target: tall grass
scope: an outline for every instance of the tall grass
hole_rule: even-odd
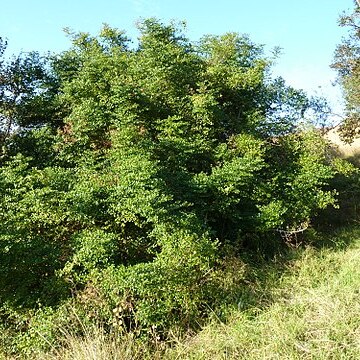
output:
[[[360,229],[354,229],[339,235],[339,243],[345,243],[351,237],[355,242],[347,248],[334,250],[330,248],[318,250],[310,247],[302,251],[299,258],[289,262],[287,271],[274,281],[272,295],[275,301],[267,307],[262,309],[253,308],[244,312],[235,312],[227,324],[211,324],[195,337],[182,343],[168,354],[170,358],[205,359],[360,359]]]
[[[42,359],[56,360],[65,359],[77,360],[134,359],[296,359],[360,359],[360,228],[353,227],[336,234],[336,237],[327,239],[321,249],[310,246],[291,250],[286,259],[275,258],[269,263],[258,270],[254,268],[247,284],[252,290],[252,298],[239,299],[238,309],[233,310],[226,321],[221,321],[214,316],[213,320],[196,335],[181,338],[174,335],[171,342],[154,341],[146,344],[129,336],[106,335],[100,328],[84,329],[85,336],[79,338],[68,331],[63,334],[63,347],[41,356]]]

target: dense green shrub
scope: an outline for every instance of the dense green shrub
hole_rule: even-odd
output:
[[[175,25],[164,25],[151,18],[140,25],[141,36],[137,47],[133,49],[123,33],[105,26],[98,38],[85,34],[72,34],[73,48],[49,60],[49,73],[40,93],[48,99],[49,121],[35,121],[22,128],[17,116],[18,130],[6,137],[0,170],[0,301],[5,304],[0,311],[0,317],[10,330],[18,334],[19,329],[13,313],[22,314],[21,339],[25,339],[27,351],[42,338],[51,342],[58,324],[72,323],[69,309],[76,307],[82,321],[101,321],[112,331],[136,331],[140,336],[155,327],[164,335],[171,326],[196,327],[218,301],[214,296],[214,272],[229,247],[239,252],[254,238],[265,241],[280,228],[290,231],[309,221],[316,212],[334,203],[334,191],[325,186],[336,171],[326,153],[326,144],[315,131],[304,130],[303,115],[313,105],[303,92],[287,87],[282,79],[272,79],[270,75],[271,60],[264,56],[262,47],[237,34],[204,37],[198,44],[191,43]]]

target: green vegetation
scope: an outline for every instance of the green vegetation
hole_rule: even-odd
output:
[[[354,10],[352,14],[345,14],[341,17],[339,22],[341,26],[349,28],[349,36],[337,47],[335,59],[332,67],[338,71],[339,81],[343,88],[346,102],[346,117],[342,124],[341,128],[344,139],[348,141],[352,140],[360,135],[360,81],[360,60],[359,62],[360,47],[359,43],[360,37],[360,5],[358,1],[354,1]]]
[[[213,318],[198,334],[180,338],[173,332],[169,342],[162,342],[157,339],[156,332],[152,334],[148,343],[141,342],[129,336],[118,337],[104,333],[101,327],[86,328],[84,336],[78,337],[75,332],[65,331],[62,335],[63,347],[46,354],[39,354],[39,359],[71,359],[76,360],[95,359],[100,360],[113,359],[286,359],[357,359],[360,355],[360,344],[359,340],[360,320],[358,315],[360,310],[359,296],[360,280],[360,229],[348,227],[331,235],[313,235],[313,240],[323,243],[320,247],[308,246],[304,248],[291,249],[269,261],[259,260],[252,264],[238,259],[228,263],[232,278],[240,279],[246,284],[249,291],[238,299],[238,305],[228,316],[226,322],[221,321],[216,313]]]
[[[266,289],[256,287],[258,301],[256,306],[244,311],[237,311],[227,324],[212,324],[188,342],[178,346],[175,351],[169,351],[170,357],[176,358],[172,353],[181,354],[183,358],[204,359],[281,359],[357,359],[360,355],[360,344],[359,340],[360,322],[358,314],[360,307],[358,296],[360,283],[359,267],[360,263],[360,233],[358,229],[344,231],[331,239],[335,243],[354,241],[347,249],[325,249],[317,250],[311,247],[293,253],[294,259],[287,262],[285,271],[279,271],[274,261],[258,281]]]
[[[303,295],[301,273],[297,282],[286,268],[303,263],[306,274],[321,266],[316,257],[306,266],[308,251],[290,251],[291,256],[300,257],[289,262],[285,259],[287,246],[298,246],[299,242],[321,244],[322,238],[313,230],[304,231],[321,219],[318,214],[336,203],[340,186],[358,196],[358,168],[329,154],[327,142],[305,120],[305,113],[311,109],[314,124],[323,115],[321,99],[308,98],[305,93],[287,86],[282,78],[271,78],[272,59],[247,37],[231,34],[204,37],[196,44],[185,38],[182,27],[149,19],[139,25],[141,35],[137,46],[132,48],[124,32],[105,26],[98,37],[69,33],[74,45],[67,51],[45,59],[34,52],[5,60],[6,42],[0,41],[0,345],[5,356],[40,357],[47,352],[59,354],[61,346],[76,346],[77,342],[104,343],[105,351],[126,351],[118,357],[135,357],[141,345],[147,344],[148,356],[177,356],[177,350],[198,358],[197,346],[168,348],[166,344],[191,332],[196,333],[213,318],[221,324],[239,307],[233,325],[222,325],[218,333],[229,331],[246,347],[261,341],[265,352],[267,327],[255,325],[256,320],[266,324],[272,313],[278,320],[284,307],[289,319],[278,324],[279,330],[268,335],[280,336],[282,326],[294,327],[281,344],[290,352],[290,342],[296,338],[300,347],[314,346],[295,336],[307,330],[296,319],[306,320],[311,314],[306,312],[307,299],[283,301],[284,292]],[[242,347],[215,341],[211,343],[236,356]],[[359,221],[356,208],[346,222]],[[206,338],[207,327],[194,339]],[[322,281],[314,276],[309,285]]]

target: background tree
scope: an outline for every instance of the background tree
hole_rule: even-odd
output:
[[[45,125],[50,125],[54,128],[58,127],[61,118],[59,109],[54,101],[58,88],[56,78],[48,65],[49,59],[36,52],[22,53],[9,59],[5,58],[6,42],[0,38],[0,144],[3,158],[7,149],[6,143],[11,136],[24,137],[29,129],[38,128]]]
[[[341,131],[345,139],[349,141],[360,134],[360,21],[360,7],[358,2],[354,1],[354,5],[355,7],[353,13],[349,15],[342,15],[339,22],[340,26],[349,27],[349,36],[337,47],[334,64],[331,66],[338,71],[340,84],[342,85],[346,102],[346,118],[341,128]]]

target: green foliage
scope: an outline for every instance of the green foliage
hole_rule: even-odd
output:
[[[358,205],[360,202],[360,169],[342,160],[337,162],[337,167],[340,171],[330,182],[330,186],[335,187],[339,193],[338,199],[337,200],[338,206],[334,208],[327,208],[315,221],[317,226],[323,229],[327,229],[339,226],[358,224],[360,220],[360,210]]]
[[[354,10],[352,14],[345,14],[340,17],[339,25],[343,27],[349,27],[349,35],[337,48],[334,61],[332,67],[338,71],[339,77],[339,81],[343,88],[346,102],[346,109],[347,111],[345,120],[342,125],[341,130],[344,139],[349,142],[360,134],[360,59],[360,48],[359,44],[360,36],[359,24],[360,10],[359,2],[354,1]]]
[[[31,79],[30,99],[36,101],[39,112],[30,123],[19,111],[16,123],[19,128],[7,138],[0,171],[0,301],[8,306],[1,307],[1,317],[14,328],[11,312],[25,313],[24,330],[26,334],[39,332],[51,340],[57,324],[42,331],[39,318],[53,319],[57,313],[64,314],[69,306],[77,307],[82,321],[101,321],[109,331],[133,331],[141,337],[156,326],[163,337],[172,326],[196,328],[211,311],[211,306],[219,302],[213,275],[229,247],[239,253],[253,238],[264,242],[280,228],[291,230],[310,220],[318,210],[334,203],[334,191],[326,185],[336,171],[325,151],[326,145],[316,132],[302,131],[300,125],[306,110],[314,105],[302,92],[286,87],[282,79],[273,80],[270,75],[271,60],[265,57],[262,47],[237,34],[204,37],[198,44],[191,43],[176,24],[164,25],[150,18],[139,25],[141,35],[136,49],[131,49],[123,32],[105,26],[97,38],[84,33],[72,34],[73,48],[49,60],[50,85],[43,91],[44,79]],[[33,70],[33,64],[18,60],[25,70]],[[42,110],[50,115],[46,121],[39,115]],[[25,347],[36,346],[36,336]],[[46,106],[37,97],[50,99]]]

